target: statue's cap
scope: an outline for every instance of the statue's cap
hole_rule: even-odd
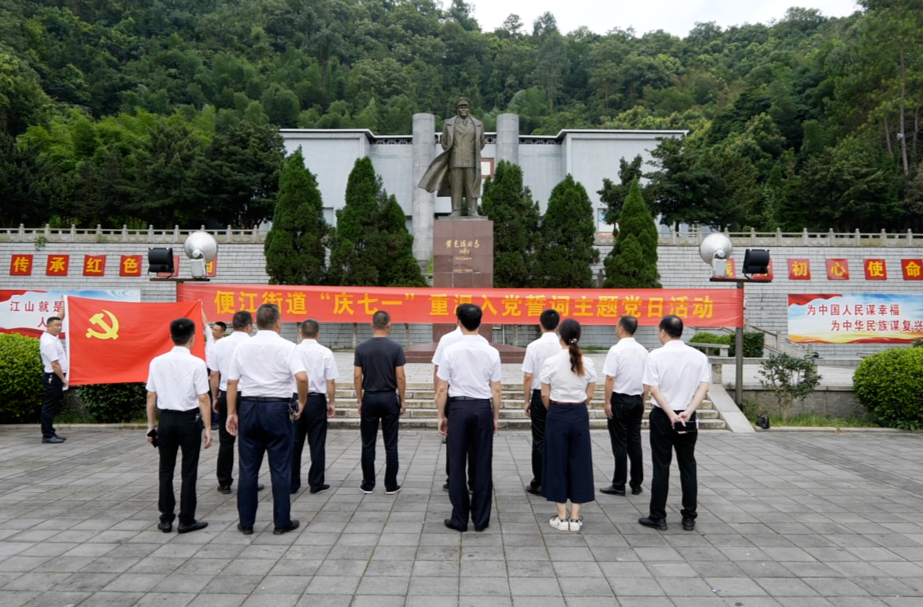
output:
[[[457,107],[464,102],[464,103],[470,107],[471,106],[471,102],[469,98],[465,97],[460,97],[456,102],[456,107]]]

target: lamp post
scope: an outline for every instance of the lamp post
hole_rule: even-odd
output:
[[[731,277],[727,276],[727,261],[730,257],[733,247],[729,238],[722,233],[713,233],[704,239],[700,246],[700,256],[712,269],[711,282],[719,282],[736,283],[737,288],[743,292],[745,283],[769,283],[768,270],[770,259],[770,251],[758,249],[746,249],[742,271],[744,278]],[[735,328],[735,403],[742,409],[743,399],[742,393],[743,385],[743,321],[740,326]],[[762,274],[767,275],[767,279],[755,279],[750,276],[754,274]]]

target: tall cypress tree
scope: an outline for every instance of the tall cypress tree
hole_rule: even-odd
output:
[[[357,160],[348,179],[345,206],[337,212],[337,225],[334,233],[329,273],[329,284],[348,286],[427,286],[412,251],[413,238],[407,230],[404,212],[393,196],[389,196],[382,188],[381,179],[375,172],[370,158],[365,157]]]
[[[652,214],[643,199],[637,179],[632,181],[628,195],[624,202],[618,223],[618,235],[612,250],[604,261],[606,272],[604,288],[661,288],[657,266],[657,251],[658,237],[657,230]]]
[[[530,190],[523,187],[523,174],[520,166],[502,160],[497,166],[494,177],[486,180],[483,193],[482,213],[494,222],[494,288],[523,288],[532,286],[535,273],[535,261],[539,238],[540,213],[538,204],[533,202]]]
[[[279,191],[274,213],[272,227],[265,239],[264,246],[266,261],[266,271],[272,284],[299,285],[312,285],[323,284],[326,275],[325,240],[330,228],[324,220],[322,198],[314,175],[305,167],[301,147],[286,160],[281,173]]]
[[[599,251],[594,247],[596,230],[593,214],[593,208],[585,188],[569,174],[552,191],[541,227],[541,246],[538,262],[542,286],[549,288],[593,288],[593,274],[591,265],[599,261]]]

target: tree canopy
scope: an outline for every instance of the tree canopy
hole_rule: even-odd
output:
[[[920,116],[923,105],[923,11],[918,0],[860,0],[858,12],[846,18],[827,18],[815,9],[793,8],[771,23],[722,27],[699,22],[685,37],[615,28],[601,35],[583,28],[563,33],[550,12],[527,24],[513,14],[495,31],[483,31],[465,0],[439,4],[430,0],[196,1],[0,0],[0,131],[17,141],[0,140],[0,218],[7,226],[18,221],[118,225],[197,226],[204,221],[250,226],[271,217],[283,154],[272,133],[280,127],[331,128],[368,127],[381,134],[409,133],[415,111],[451,117],[457,96],[472,98],[474,114],[492,131],[499,112],[518,112],[523,134],[555,134],[560,128],[687,129],[684,141],[664,141],[652,165],[639,168],[651,182],[649,205],[668,220],[731,228],[923,230],[919,209],[922,155]],[[228,167],[245,167],[234,176]]]

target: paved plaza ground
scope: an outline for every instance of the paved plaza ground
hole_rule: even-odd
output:
[[[156,452],[145,442],[143,430],[71,429],[65,445],[42,445],[37,430],[0,429],[0,603],[3,607],[93,605],[377,607],[508,606],[736,607],[923,606],[923,469],[920,465],[923,436],[912,434],[762,434],[702,433],[698,446],[700,514],[695,532],[683,532],[678,515],[678,480],[674,464],[667,533],[639,527],[636,520],[648,510],[650,462],[642,496],[614,497],[602,495],[586,508],[582,533],[556,531],[547,524],[554,507],[522,490],[529,477],[529,436],[520,432],[501,432],[494,441],[494,515],[486,532],[459,534],[442,527],[451,507],[442,489],[445,450],[435,432],[408,431],[401,433],[401,493],[386,497],[380,482],[373,495],[359,493],[359,436],[353,431],[332,431],[328,441],[328,493],[313,496],[301,491],[293,501],[293,515],[303,523],[298,532],[272,536],[270,493],[263,493],[254,536],[245,537],[236,531],[236,497],[215,492],[215,447],[203,452],[200,468],[198,517],[210,523],[206,530],[184,535],[157,531]],[[604,485],[611,470],[607,433],[595,432],[593,453],[597,488]]]

